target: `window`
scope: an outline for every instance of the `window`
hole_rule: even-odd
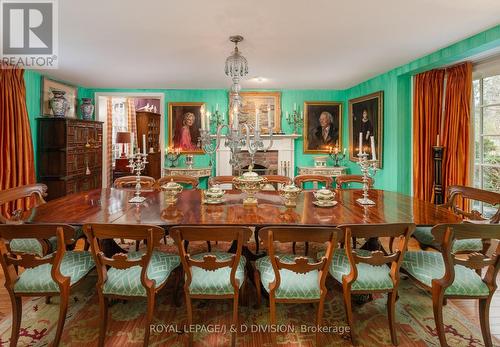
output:
[[[117,133],[118,132],[128,131],[128,122],[127,107],[127,103],[125,98],[112,98],[112,122],[113,126],[112,131],[112,160],[113,166],[116,158],[119,158],[122,150],[122,145],[116,143],[115,141]]]
[[[474,186],[486,190],[500,192],[500,74],[491,76],[478,78],[473,81],[474,113],[474,172],[473,176],[474,180]],[[477,204],[473,207],[487,216],[495,213],[496,209],[490,206]]]

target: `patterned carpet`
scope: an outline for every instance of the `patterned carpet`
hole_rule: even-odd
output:
[[[435,332],[431,298],[426,292],[416,287],[409,278],[402,281],[397,309],[398,333],[400,346],[440,346]],[[61,346],[96,346],[97,342],[99,318],[97,298],[94,287],[96,276],[93,272],[72,294]],[[106,346],[142,346],[144,327],[145,299],[125,302],[117,302],[110,308],[111,316],[108,326]],[[24,302],[21,335],[18,346],[47,346],[53,340],[58,314],[58,299],[56,296],[48,306],[43,298],[30,299]],[[354,306],[355,328],[360,346],[390,346],[390,335],[387,326],[386,299],[385,295],[378,295],[370,302],[360,306]],[[288,332],[278,334],[277,341],[279,346],[315,346],[315,332],[302,331],[303,326],[310,327],[314,325],[315,309],[311,304],[280,304],[277,312],[278,322]],[[322,346],[346,345],[350,343],[348,334],[341,332],[346,325],[341,290],[334,280],[329,279],[328,286],[330,290],[325,306],[324,325],[330,327],[330,332],[322,334]],[[264,302],[260,309],[254,308],[255,300],[255,291],[250,284],[249,289],[250,306],[240,307],[240,323],[248,328],[248,332],[240,334],[237,339],[237,346],[272,346],[269,332],[251,332],[256,326],[265,327],[268,321],[269,311]],[[483,346],[480,328],[470,323],[452,303],[448,303],[444,310],[448,344],[452,346]],[[163,290],[157,301],[154,323],[158,324],[157,331],[171,327],[177,327],[180,331],[186,320],[185,306],[176,307],[173,303],[174,280],[169,280],[167,287]],[[228,300],[217,300],[205,301],[194,301],[194,322],[215,327],[231,324],[232,303]],[[194,335],[195,346],[227,346],[230,342],[230,333],[201,332]],[[152,333],[150,346],[183,346],[184,334],[175,332]],[[8,315],[0,323],[0,346],[8,345],[10,335],[11,319]]]

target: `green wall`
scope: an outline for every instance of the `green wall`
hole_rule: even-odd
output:
[[[398,67],[345,90],[282,90],[282,114],[292,110],[294,102],[303,107],[303,101],[339,101],[343,103],[343,122],[342,141],[344,147],[348,147],[348,100],[380,90],[384,91],[384,117],[383,168],[376,173],[376,188],[411,194],[411,157],[412,153],[411,84],[412,76],[417,73],[463,60],[478,54],[500,46],[500,24],[492,28],[404,65]],[[217,102],[221,109],[227,113],[228,98],[227,90],[183,90],[161,89],[96,89],[78,87],[79,97],[94,97],[95,92],[163,93],[165,97],[165,110],[168,114],[167,102],[176,102],[191,101],[206,102],[209,109],[213,108]],[[36,146],[36,131],[34,119],[39,114],[40,86],[41,77],[37,72],[27,71],[25,77],[27,92],[27,102],[34,142]],[[295,141],[295,158],[296,166],[313,165],[313,155],[303,154],[303,142],[300,138]],[[195,160],[196,167],[207,165],[209,158],[205,156],[198,156]],[[351,173],[360,173],[356,163],[346,161]],[[282,129],[288,134],[293,133],[283,116]],[[168,131],[167,114],[165,128]]]

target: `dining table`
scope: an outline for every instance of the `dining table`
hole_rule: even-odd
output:
[[[362,196],[363,191],[355,189],[335,189],[336,206],[331,207],[319,207],[313,204],[314,198],[313,191],[305,191],[298,197],[296,207],[286,207],[278,191],[262,191],[256,194],[258,205],[243,205],[244,193],[238,190],[227,190],[221,204],[207,204],[203,202],[202,190],[195,189],[181,191],[175,204],[168,203],[164,192],[155,190],[140,192],[145,199],[144,203],[129,203],[130,198],[134,196],[134,191],[127,189],[103,188],[69,195],[48,202],[30,210],[23,219],[30,223],[65,223],[73,225],[82,225],[88,223],[135,224],[149,224],[167,227],[177,225],[239,225],[259,227],[276,225],[335,226],[343,224],[406,223],[414,223],[418,226],[431,226],[441,223],[452,223],[461,222],[460,218],[447,209],[413,197],[395,192],[373,189],[369,191],[369,197],[376,205],[361,205],[356,200]]]

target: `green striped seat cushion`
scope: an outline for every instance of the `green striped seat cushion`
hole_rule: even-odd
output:
[[[357,264],[358,275],[356,280],[352,283],[351,290],[353,291],[386,290],[394,288],[390,275],[390,268],[386,265],[376,266],[363,263]],[[345,249],[337,249],[333,256],[329,271],[333,278],[342,284],[342,277],[349,274],[351,269],[349,261]],[[370,256],[372,252],[360,249],[354,249],[359,256]],[[318,257],[323,255],[325,253],[321,252]]]
[[[192,280],[189,287],[190,293],[196,295],[221,295],[234,294],[234,289],[230,281],[231,267],[223,267],[213,271],[205,270],[199,267],[194,266],[191,268],[192,276]],[[218,262],[219,261],[225,261],[230,259],[235,254],[223,252],[207,252],[205,253],[200,253],[195,255],[191,255],[191,258],[197,260],[203,260],[204,255],[215,255]],[[241,288],[245,277],[245,270],[246,258],[241,255],[235,276],[239,283],[239,287]]]
[[[59,292],[59,287],[53,280],[51,275],[52,265],[50,264],[44,264],[33,268],[29,268],[22,272],[14,287],[14,292],[19,293],[38,293]],[[91,253],[86,251],[79,252],[67,251],[65,254],[61,263],[60,270],[63,275],[71,278],[70,283],[71,285],[77,282],[85,276],[95,265]]]
[[[438,252],[418,251],[406,252],[402,264],[402,268],[419,281],[432,288],[432,280],[442,278],[445,272],[445,268],[442,254]],[[488,288],[479,275],[473,270],[461,265],[455,265],[455,277],[454,281],[450,287],[446,288],[445,295],[471,296],[487,296],[489,292]]]
[[[279,299],[320,299],[319,272],[316,270],[302,274],[286,269],[279,270],[280,276],[280,284],[275,293],[275,297]],[[260,273],[261,281],[266,291],[270,291],[269,286],[275,279],[275,275],[269,256],[265,256],[257,260],[255,264],[257,269]],[[278,254],[280,261],[286,263],[295,263],[295,258],[300,257],[292,254]],[[310,257],[307,257],[309,263],[313,263],[317,261]]]
[[[109,295],[134,296],[147,296],[146,290],[141,281],[141,275],[142,267],[138,265],[125,269],[109,268],[107,272],[107,279],[103,286],[103,293]],[[179,256],[155,250],[152,255],[150,261],[147,271],[147,277],[151,280],[155,280],[155,286],[159,287],[166,281],[173,270],[180,264],[180,260]],[[144,250],[140,251],[127,253],[127,258],[131,260],[136,260],[140,258],[144,255]]]
[[[464,239],[460,240],[455,240],[453,247],[453,252],[479,251],[483,250],[483,245],[481,239]],[[422,244],[428,246],[436,247],[437,249],[439,245],[434,242],[434,237],[431,231],[432,227],[417,227],[412,235]]]

